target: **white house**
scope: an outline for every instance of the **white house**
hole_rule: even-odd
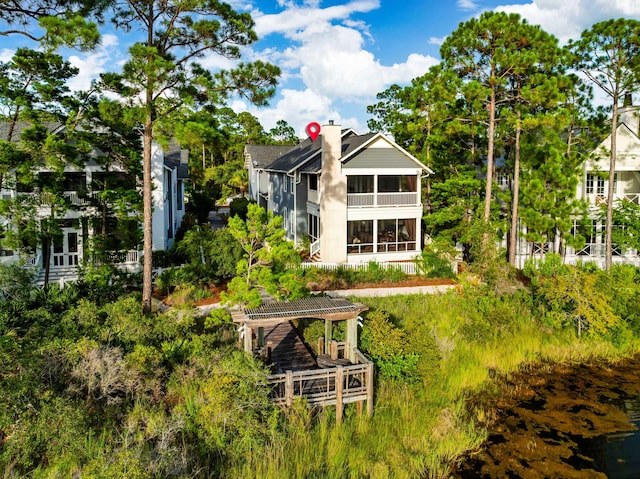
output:
[[[90,219],[100,216],[99,203],[95,201],[97,194],[101,192],[100,185],[106,180],[127,182],[135,188],[142,188],[116,164],[111,164],[107,172],[96,160],[90,159],[80,168],[70,163],[64,169],[64,194],[70,206],[57,220],[62,233],[50,247],[49,282],[72,281],[78,279],[78,267],[88,256],[88,244],[91,237],[98,233],[96,223]],[[153,195],[153,250],[166,250],[172,246],[176,232],[185,213],[185,184],[188,178],[188,153],[173,142],[166,151],[154,143],[152,157]],[[0,194],[2,199],[9,200],[21,196],[30,196],[36,201],[38,218],[45,218],[50,212],[40,191],[22,191],[19,182],[14,179],[4,184]],[[2,249],[0,259],[1,263],[11,263],[22,259],[39,271],[38,282],[44,281],[43,244],[27,257],[21,252]],[[132,272],[140,270],[141,244],[127,250],[114,248],[109,259],[123,269]],[[107,235],[112,244],[118,245],[118,241],[109,230],[118,221],[114,218],[107,218]],[[131,211],[131,227],[138,229],[137,212]],[[40,176],[49,174],[45,168],[34,172]],[[0,224],[8,222],[8,218],[0,218]],[[18,128],[27,128],[27,124],[18,124]],[[91,156],[96,157],[101,154],[95,151]],[[61,126],[51,126],[52,131]],[[0,123],[0,130],[7,126]],[[127,220],[120,219],[121,226]]]
[[[603,269],[605,264],[605,226],[601,219],[602,207],[607,204],[609,164],[612,139],[609,134],[594,150],[585,164],[576,192],[576,198],[585,201],[588,206],[588,215],[587,226],[578,218],[574,219],[573,235],[579,234],[587,239],[583,248],[563,247],[562,254],[564,262],[571,264],[582,262],[593,262]],[[640,204],[640,125],[637,107],[628,104],[619,109],[619,121],[616,131],[616,172],[614,180],[614,203],[619,200],[629,201],[637,205]],[[535,244],[533,252],[530,244],[521,239],[518,251],[518,266],[522,267],[528,257],[548,251],[558,251],[558,245],[546,244]],[[617,263],[625,263],[640,266],[639,252],[634,249],[624,249],[614,244],[612,248],[612,262]]]
[[[411,260],[421,252],[423,206],[421,202],[421,179],[432,173],[430,169],[383,134],[373,133],[362,135],[329,122],[322,127],[320,136],[314,141],[307,139],[295,146],[247,145],[245,149],[245,164],[249,171],[249,196],[267,209],[283,217],[287,237],[297,243],[308,237],[311,245],[310,254],[314,260],[339,264]]]

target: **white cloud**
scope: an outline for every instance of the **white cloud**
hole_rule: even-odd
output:
[[[284,89],[280,92],[280,99],[268,108],[257,108],[240,101],[235,102],[231,107],[236,111],[248,111],[258,118],[266,131],[276,126],[277,120],[284,120],[292,126],[300,137],[306,137],[305,127],[311,122],[317,122],[324,124],[331,120],[340,125],[353,128],[357,131],[364,132],[365,125],[361,124],[359,119],[353,116],[343,116],[335,101],[327,97],[320,95],[309,89],[302,90]]]
[[[478,6],[477,2],[473,0],[457,0],[457,4],[459,9],[466,10],[475,10],[479,7]]]
[[[79,75],[70,80],[68,84],[71,91],[86,90],[90,87],[91,81],[97,79],[99,75],[108,70],[113,72],[113,66],[120,64],[121,56],[119,49],[119,39],[114,35],[105,33],[102,37],[100,46],[94,51],[82,55],[84,56],[70,55],[69,62],[80,70]]]
[[[16,51],[11,49],[5,48],[4,48],[0,50],[0,62],[4,63],[9,62],[12,58]]]
[[[271,108],[257,109],[243,105],[258,118],[267,130],[273,127],[279,119],[284,119],[292,125],[301,136],[305,136],[304,128],[311,121],[323,122],[331,119],[345,127],[351,127],[359,131],[367,131],[361,118],[354,116],[354,111],[359,115],[365,110],[364,106],[375,102],[375,95],[393,83],[406,84],[412,79],[425,73],[430,67],[439,62],[436,58],[417,53],[408,54],[405,59],[391,65],[385,65],[366,47],[374,41],[370,34],[369,26],[361,20],[351,18],[352,14],[363,13],[379,8],[380,2],[376,0],[354,0],[327,8],[318,8],[319,1],[309,0],[302,3],[289,1],[278,2],[285,9],[277,14],[265,15],[258,11],[251,12],[256,24],[256,31],[261,38],[270,34],[279,35],[289,40],[287,47],[279,50],[273,47],[260,52],[253,52],[254,56],[278,64],[283,72],[280,84],[284,86]]]
[[[578,38],[581,32],[589,28],[595,23],[609,19],[623,17],[640,19],[640,1],[636,0],[564,0],[560,2],[556,0],[532,0],[530,4],[520,5],[505,5],[495,9],[499,11],[513,12],[518,13],[530,23],[539,25],[546,31],[556,36],[563,43],[572,38]]]
[[[362,34],[357,30],[339,25],[332,25],[326,22],[312,25],[305,30],[291,36],[301,43],[300,47],[286,49],[284,63],[288,68],[299,69],[299,75],[306,87],[326,97],[345,100],[359,100],[353,97],[371,97],[393,83],[404,83],[423,73],[431,66],[438,62],[435,58],[418,54],[410,54],[405,62],[387,66],[381,64],[372,53],[363,48],[364,42]]]
[[[276,14],[263,14],[257,10],[252,12],[252,16],[256,22],[255,30],[259,37],[263,37],[273,33],[281,33],[287,36],[296,32],[310,27],[315,24],[336,20],[347,20],[350,15],[354,13],[363,13],[379,8],[380,4],[379,0],[355,0],[343,5],[338,5],[325,8],[317,8],[318,2],[311,2],[302,7],[292,5],[287,2],[287,9],[280,13]]]
[[[446,36],[444,37],[430,37],[429,40],[429,44],[438,45],[440,45],[439,46],[443,44],[447,37]]]

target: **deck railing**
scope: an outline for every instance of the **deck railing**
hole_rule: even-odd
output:
[[[359,364],[329,368],[298,371],[289,370],[284,373],[269,375],[269,382],[272,387],[271,400],[277,404],[290,407],[296,397],[304,398],[310,406],[336,406],[336,416],[341,419],[344,404],[367,401],[367,413],[372,415],[373,407],[373,376],[374,372],[373,363],[366,358],[357,348],[355,352]]]

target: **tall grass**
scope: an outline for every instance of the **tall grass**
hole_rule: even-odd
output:
[[[477,449],[487,436],[483,426],[485,412],[469,410],[468,397],[483,392],[494,375],[507,375],[525,364],[541,361],[564,362],[584,361],[594,357],[612,359],[638,350],[638,341],[633,339],[615,344],[608,340],[577,340],[571,330],[561,331],[548,329],[536,318],[530,305],[530,296],[521,294],[503,296],[449,292],[445,294],[400,296],[375,298],[357,298],[372,310],[384,310],[395,324],[414,334],[430,335],[438,346],[440,359],[419,384],[408,385],[380,380],[377,385],[374,415],[370,418],[357,416],[353,405],[346,407],[346,417],[342,424],[336,425],[332,407],[302,416],[298,412],[289,434],[268,445],[263,453],[253,455],[230,471],[230,477],[255,478],[390,478],[407,479],[417,477],[448,478],[453,466],[465,453]]]

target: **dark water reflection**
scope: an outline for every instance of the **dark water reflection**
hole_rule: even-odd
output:
[[[622,402],[620,406],[626,413],[631,423],[637,428],[633,432],[616,432],[579,442],[579,450],[582,455],[593,459],[593,469],[606,474],[610,479],[640,479],[640,398],[634,398]]]
[[[497,393],[476,398],[473,406],[487,411],[488,438],[482,450],[468,458],[455,473],[456,478],[556,478],[560,479],[585,478],[640,479],[640,361],[640,356],[614,364],[603,363],[571,366],[541,365],[528,367],[499,381]]]

